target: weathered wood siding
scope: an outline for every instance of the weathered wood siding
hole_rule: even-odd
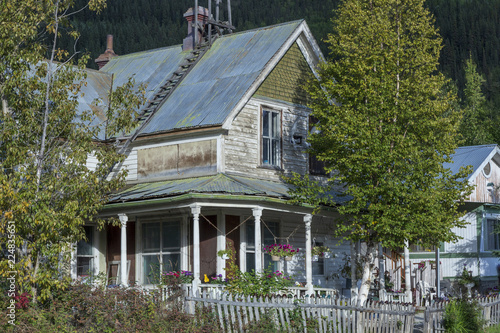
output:
[[[295,107],[282,103],[272,102],[256,98],[252,98],[233,121],[232,126],[228,133],[224,138],[225,166],[225,171],[269,179],[279,180],[279,176],[282,171],[286,173],[293,171],[303,174],[306,172],[308,163],[307,156],[305,153],[308,121],[308,109],[300,107]],[[279,170],[261,166],[261,108],[264,107],[280,111],[282,115],[282,170]],[[293,144],[291,141],[293,135],[302,136],[302,144]]]
[[[489,163],[491,170],[489,176],[486,176],[485,172],[482,171],[478,173],[474,183],[475,187],[474,191],[471,195],[471,201],[478,202],[500,203],[500,166],[492,159]],[[491,183],[494,184],[495,188],[487,185]]]
[[[211,174],[217,172],[217,143],[215,139],[213,140],[208,140],[167,145],[137,150],[137,179],[148,179],[161,177],[166,178],[176,177],[180,175],[187,177]]]
[[[115,169],[119,168],[128,170],[128,174],[126,180],[130,182],[183,178],[212,174],[216,174],[218,165],[217,158],[217,139],[213,138],[208,138],[205,140],[186,140],[182,142],[167,142],[151,145],[136,146],[128,150],[126,159],[121,165],[117,165]]]

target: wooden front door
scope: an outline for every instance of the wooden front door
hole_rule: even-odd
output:
[[[200,225],[200,278],[203,284],[205,273],[209,278],[217,275],[217,229],[213,228],[217,225],[217,216],[213,216],[209,216],[205,217],[215,226],[212,226],[206,219],[201,216],[199,221]]]

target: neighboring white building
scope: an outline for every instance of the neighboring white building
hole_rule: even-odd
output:
[[[493,255],[492,250],[500,250],[500,234],[492,232],[500,222],[500,148],[496,145],[480,145],[480,146],[458,147],[453,157],[453,163],[446,166],[456,173],[460,167],[472,165],[472,172],[467,180],[474,185],[474,190],[467,199],[463,208],[468,212],[465,217],[468,225],[464,228],[455,228],[454,232],[463,238],[455,243],[442,243],[440,248],[441,278],[447,280],[454,280],[462,271],[465,266],[475,276],[479,276],[481,280],[481,290],[498,285],[497,265],[500,263],[497,257]],[[435,262],[435,254],[434,249],[425,250],[413,247],[410,254],[410,258],[413,276],[418,268],[418,263],[429,261]],[[430,265],[427,270],[431,270]]]

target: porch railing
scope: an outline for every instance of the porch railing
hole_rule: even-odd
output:
[[[219,297],[223,294],[225,289],[224,285],[218,284],[199,284],[199,292],[202,294],[209,294],[214,296],[212,297]],[[302,287],[292,286],[294,287],[289,287],[283,292],[277,293],[281,295],[286,295],[299,298],[308,296],[312,296],[307,293],[307,287]],[[339,297],[339,293],[337,289],[329,288],[314,288],[314,297],[319,297],[334,298]],[[193,290],[192,284],[182,284],[181,286],[184,292],[184,295],[192,295],[197,293]],[[161,292],[162,296],[162,301],[167,300],[171,296],[171,292],[168,288],[164,287]]]

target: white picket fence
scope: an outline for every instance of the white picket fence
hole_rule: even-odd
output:
[[[277,297],[270,297],[232,296],[228,294],[223,294],[218,297],[207,293],[186,296],[186,310],[194,315],[196,307],[203,307],[203,311],[211,311],[216,313],[221,332],[243,332],[253,324],[261,320],[272,321],[276,331],[288,332],[300,330],[306,332],[340,332],[345,333],[368,332],[413,332],[415,309],[412,305],[369,302],[364,306],[358,306],[351,304],[349,299],[341,299],[329,297],[304,297],[300,298],[293,296]]]
[[[426,307],[424,314],[424,333],[432,333],[443,332],[445,331],[442,323],[443,316],[445,309],[449,302],[438,302]],[[485,326],[494,326],[500,324],[500,296],[491,297],[484,297],[475,299],[479,304],[482,309],[483,314],[483,318],[485,321]]]

